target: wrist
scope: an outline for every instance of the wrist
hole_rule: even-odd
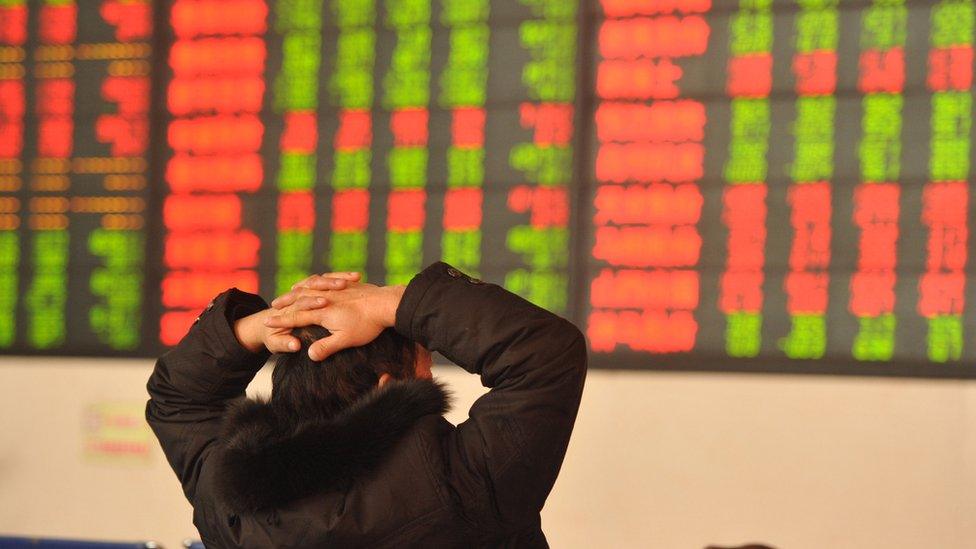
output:
[[[264,320],[269,315],[270,309],[266,309],[241,318],[235,321],[233,327],[234,334],[242,347],[253,353],[257,353],[266,350],[265,345],[265,333],[268,328],[264,326]]]
[[[395,285],[393,286],[387,286],[383,287],[384,293],[383,305],[381,313],[380,323],[386,328],[394,327],[396,319],[396,312],[398,308],[405,290],[406,286],[402,285]]]

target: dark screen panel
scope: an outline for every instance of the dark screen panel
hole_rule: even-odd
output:
[[[0,163],[4,226],[0,234],[3,261],[0,342],[7,349],[110,354],[144,352],[145,249],[149,186],[152,5],[146,1],[73,2],[63,1],[13,2],[0,3],[0,72],[2,139]]]
[[[969,219],[973,9],[972,2],[621,2],[606,0],[595,9],[598,43],[594,53],[594,134],[590,139],[591,223],[587,330],[596,362],[635,367],[813,372],[971,376],[964,364],[975,353],[967,341],[965,299],[973,284],[967,254],[972,245],[961,219]]]

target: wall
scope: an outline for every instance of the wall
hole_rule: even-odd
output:
[[[649,373],[593,371],[589,377],[578,424],[562,473],[544,513],[544,526],[553,547],[638,547],[693,548],[713,543],[764,541],[782,548],[967,548],[976,537],[976,419],[976,382],[777,376]],[[82,449],[93,428],[85,413],[94,403],[111,402],[142,406],[150,360],[40,359],[4,357],[0,367],[0,532],[114,539],[152,538],[171,548],[193,534],[189,508],[156,446],[145,458],[124,459],[88,457]],[[454,387],[457,403],[450,419],[459,422],[482,389],[476,377],[445,366],[434,373]],[[267,387],[266,371],[255,384],[257,391]]]

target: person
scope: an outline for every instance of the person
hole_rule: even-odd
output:
[[[585,340],[575,325],[499,287],[474,279],[441,262],[421,271],[405,286],[375,286],[338,273],[310,277],[268,305],[259,297],[233,288],[217,296],[178,345],[159,358],[147,386],[150,397],[145,414],[193,507],[193,520],[206,547],[547,547],[539,515],[557,477],[580,405],[587,365]],[[474,402],[467,420],[455,427],[442,417],[449,397],[430,375],[430,349],[474,374],[491,390]],[[277,355],[269,401],[243,400],[245,388],[273,352]]]

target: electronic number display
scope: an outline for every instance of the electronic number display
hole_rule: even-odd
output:
[[[271,298],[311,272],[362,271],[370,283],[401,284],[436,259],[501,286],[576,322],[586,334],[594,367],[960,377],[976,377],[976,299],[972,148],[975,0],[0,0],[0,353],[153,357],[177,342],[214,295],[232,286]]]

